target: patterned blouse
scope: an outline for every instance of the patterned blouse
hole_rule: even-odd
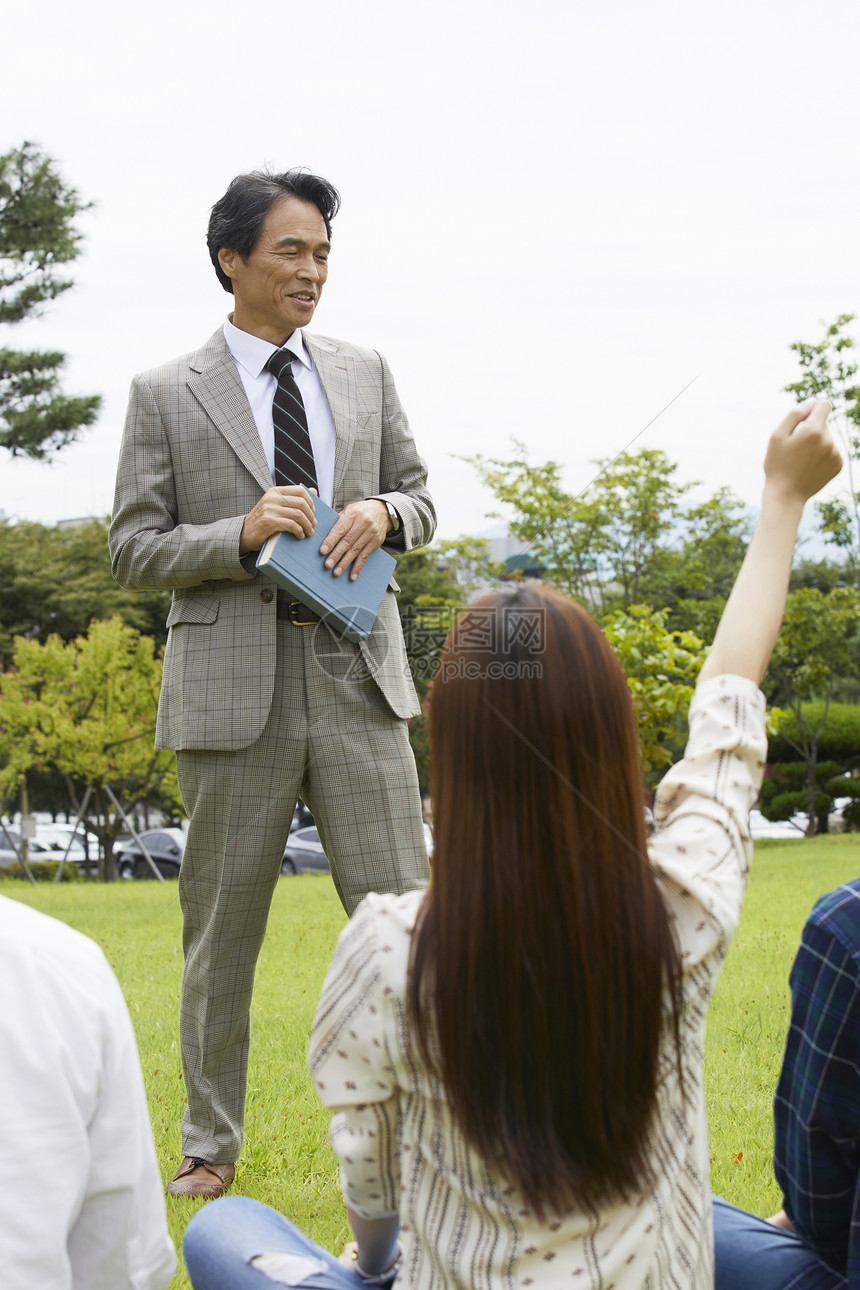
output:
[[[398,896],[368,895],[344,930],[323,988],[310,1045],[309,1064],[321,1101],[334,1112],[330,1136],[340,1162],[342,1191],[350,1207],[367,1218],[400,1215],[404,1256],[396,1290],[512,1290],[527,1287],[615,1290],[713,1286],[713,1265],[708,1144],[702,1083],[705,1014],[722,962],[736,928],[751,856],[748,817],[762,778],[766,748],[763,697],[752,681],[719,675],[701,685],[690,707],[690,735],[685,758],[665,776],[658,794],[650,856],[681,946],[683,970],[682,1053],[686,1100],[680,1096],[674,1047],[668,1028],[661,1055],[654,1139],[655,1185],[638,1203],[566,1212],[539,1222],[508,1180],[467,1145],[456,1127],[437,1076],[417,1058],[409,1037],[405,1003],[410,937],[424,895],[417,891]]]

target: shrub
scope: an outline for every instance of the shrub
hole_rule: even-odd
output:
[[[835,798],[848,797],[856,798],[860,797],[860,780],[842,776],[838,776],[827,781],[823,788]]]
[[[27,863],[34,879],[38,882],[52,882],[61,863],[57,860],[49,861],[32,861]],[[29,881],[23,867],[19,862],[5,866],[0,866],[0,880],[18,880]],[[78,865],[74,863],[66,863],[61,881],[78,881],[80,876]]]
[[[771,821],[788,819],[797,812],[806,812],[808,808],[808,768],[806,762],[775,763],[771,768],[772,774],[763,782],[760,796],[762,814]],[[827,819],[832,807],[832,799],[840,793],[832,791],[831,785],[847,782],[837,778],[840,767],[836,761],[821,761],[815,767],[814,811],[820,831],[827,831]]]
[[[855,759],[860,759],[860,706],[844,703],[830,703],[826,722],[818,747],[818,755],[838,760],[840,767]],[[793,713],[785,711],[776,734],[769,741],[769,758],[773,761],[787,762],[799,760],[802,755],[787,741],[791,739],[797,741],[799,737],[797,720]],[[812,702],[801,706],[805,721],[815,727],[820,721],[824,711],[824,702]]]

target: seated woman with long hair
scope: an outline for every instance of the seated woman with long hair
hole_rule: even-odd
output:
[[[764,699],[758,688],[780,625],[802,506],[842,465],[826,426],[829,404],[818,401],[788,415],[770,439],[760,520],[692,700],[687,756],[664,777],[655,803],[656,834],[647,840],[635,714],[622,669],[598,626],[581,608],[555,591],[529,588],[486,596],[460,615],[445,646],[431,701],[435,846],[429,891],[367,897],[343,932],[321,996],[310,1045],[310,1066],[319,1096],[334,1113],[331,1134],[355,1241],[350,1267],[310,1242],[281,1216],[243,1197],[217,1199],[196,1215],[185,1237],[185,1257],[196,1290],[243,1290],[277,1283],[322,1288],[396,1284],[398,1290],[505,1290],[509,1287],[710,1287],[713,1283],[710,1185],[702,1073],[705,1013],[738,919],[752,849],[747,825],[765,762]]]

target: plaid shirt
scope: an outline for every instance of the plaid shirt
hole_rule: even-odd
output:
[[[776,1178],[784,1194],[784,1206],[798,1233],[823,1261],[847,1279],[850,1287],[860,1287],[860,883],[857,879],[820,898],[807,921],[791,974],[792,1014],[783,1066],[774,1101]],[[832,1278],[817,1269],[792,1282],[792,1287],[814,1290],[834,1284]]]

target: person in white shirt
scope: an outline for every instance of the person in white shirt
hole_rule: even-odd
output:
[[[131,1021],[118,983],[99,946],[79,932],[14,900],[0,897],[0,1190],[0,1282],[5,1290],[164,1290],[173,1276],[177,1258],[169,1235],[139,1059]]]
[[[428,893],[368,895],[344,930],[323,988],[308,1056],[318,1095],[333,1114],[331,1133],[348,1215],[356,1237],[350,1268],[312,1244],[281,1216],[245,1198],[216,1201],[193,1218],[183,1242],[194,1290],[251,1290],[269,1281],[324,1290],[396,1283],[397,1290],[497,1290],[528,1286],[582,1290],[712,1290],[714,1273],[708,1148],[702,1073],[705,1013],[737,924],[752,852],[748,821],[766,762],[765,700],[759,689],[780,625],[803,502],[837,473],[842,463],[826,425],[829,404],[821,400],[788,414],[769,441],[760,520],[692,699],[686,756],[663,778],[655,805],[655,834],[647,841],[635,711],[621,667],[596,622],[578,605],[553,590],[526,587],[482,597],[458,618],[443,651],[432,697],[434,876]]]

